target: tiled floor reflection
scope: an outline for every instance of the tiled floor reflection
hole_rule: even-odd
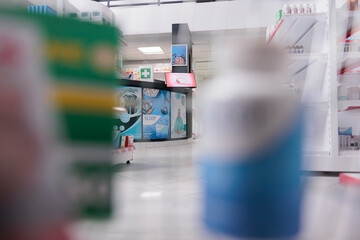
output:
[[[198,151],[195,144],[188,145],[143,149],[137,149],[134,154],[134,161],[130,164],[117,166],[118,171],[114,178],[114,215],[111,221],[103,222],[83,222],[75,225],[71,230],[75,240],[203,240],[228,239],[223,237],[213,235],[205,230],[201,221],[201,209],[202,199],[201,176],[199,169]],[[321,177],[304,177],[304,182],[308,188],[305,192],[303,214],[303,222],[301,234],[296,239],[360,239],[351,237],[357,236],[357,232],[350,233],[347,222],[355,220],[349,211],[344,213],[346,206],[344,199],[348,199],[348,192],[338,184],[338,177]]]
[[[118,172],[114,178],[114,195],[115,213],[111,221],[101,223],[85,222],[77,225],[74,234],[76,240],[116,240],[120,239],[131,240],[182,240],[215,239],[202,227],[200,207],[202,194],[200,177],[198,166],[197,149],[195,144],[186,144],[188,145],[143,149],[137,149],[134,153],[134,161],[130,164],[117,166]]]

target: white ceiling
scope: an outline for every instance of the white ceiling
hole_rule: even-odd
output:
[[[128,46],[123,47],[122,52],[123,50],[123,52],[124,61],[130,61],[151,60],[155,60],[170,59],[171,52],[170,47],[171,43],[167,42],[154,42],[156,43],[150,42],[131,42],[127,41],[128,45]],[[153,54],[145,55],[137,49],[140,47],[156,47],[154,46],[159,46],[163,50],[164,54]]]
[[[136,43],[128,42],[128,46],[122,48],[123,53],[124,61],[159,60],[171,60],[171,41],[164,41],[162,42],[138,42]],[[210,59],[212,55],[211,54],[210,43],[203,43],[199,44],[193,44],[193,58],[198,59]],[[145,55],[137,49],[140,47],[154,47],[159,46],[163,50],[164,54],[153,54]]]
[[[194,65],[195,74],[198,81],[202,80],[211,79],[216,69],[214,49],[214,47],[227,45],[230,44],[242,44],[245,40],[265,42],[265,28],[256,28],[252,29],[243,29],[219,31],[212,31],[192,32],[193,52],[192,58]],[[122,49],[124,61],[124,65],[134,65],[164,63],[170,63],[171,55],[171,48],[172,38],[171,33],[164,33],[162,34],[155,34],[139,35],[125,36],[124,39],[128,46],[124,46]],[[154,55],[145,55],[136,48],[141,47],[153,47],[156,46],[160,46],[164,52],[164,54]]]
[[[146,61],[167,60],[171,60],[171,46],[172,38],[171,33],[165,33],[161,34],[156,34],[138,35],[124,36],[124,41],[128,44],[122,48],[123,56],[124,61]],[[265,43],[265,28],[257,28],[255,29],[244,29],[220,31],[212,31],[194,32],[192,33],[193,51],[193,60],[200,61],[213,61],[213,56],[212,49],[214,42],[229,42],[237,42],[240,44],[245,39],[250,39],[263,40]],[[162,48],[165,54],[149,55],[145,55],[137,49],[140,47],[153,47],[158,46]]]

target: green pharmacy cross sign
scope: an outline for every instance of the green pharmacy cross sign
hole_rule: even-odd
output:
[[[141,72],[140,70],[141,75],[141,79],[150,79],[151,77],[151,68],[141,68]]]

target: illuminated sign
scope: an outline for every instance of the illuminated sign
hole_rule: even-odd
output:
[[[195,78],[193,73],[166,73],[166,81],[167,87],[177,87],[192,88],[196,88],[196,83]]]

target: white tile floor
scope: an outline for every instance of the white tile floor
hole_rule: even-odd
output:
[[[118,167],[119,171],[114,178],[114,215],[111,221],[103,222],[83,222],[76,225],[71,231],[75,240],[174,240],[225,239],[227,238],[209,233],[203,226],[201,220],[201,208],[202,198],[201,177],[198,167],[198,152],[195,143],[187,145],[135,150],[134,161],[128,165],[122,165]],[[360,239],[360,232],[349,231],[349,223],[354,220],[351,212],[346,207],[344,199],[349,199],[348,191],[339,185],[337,177],[303,177],[308,186],[304,200],[303,229],[301,233],[296,239]]]

